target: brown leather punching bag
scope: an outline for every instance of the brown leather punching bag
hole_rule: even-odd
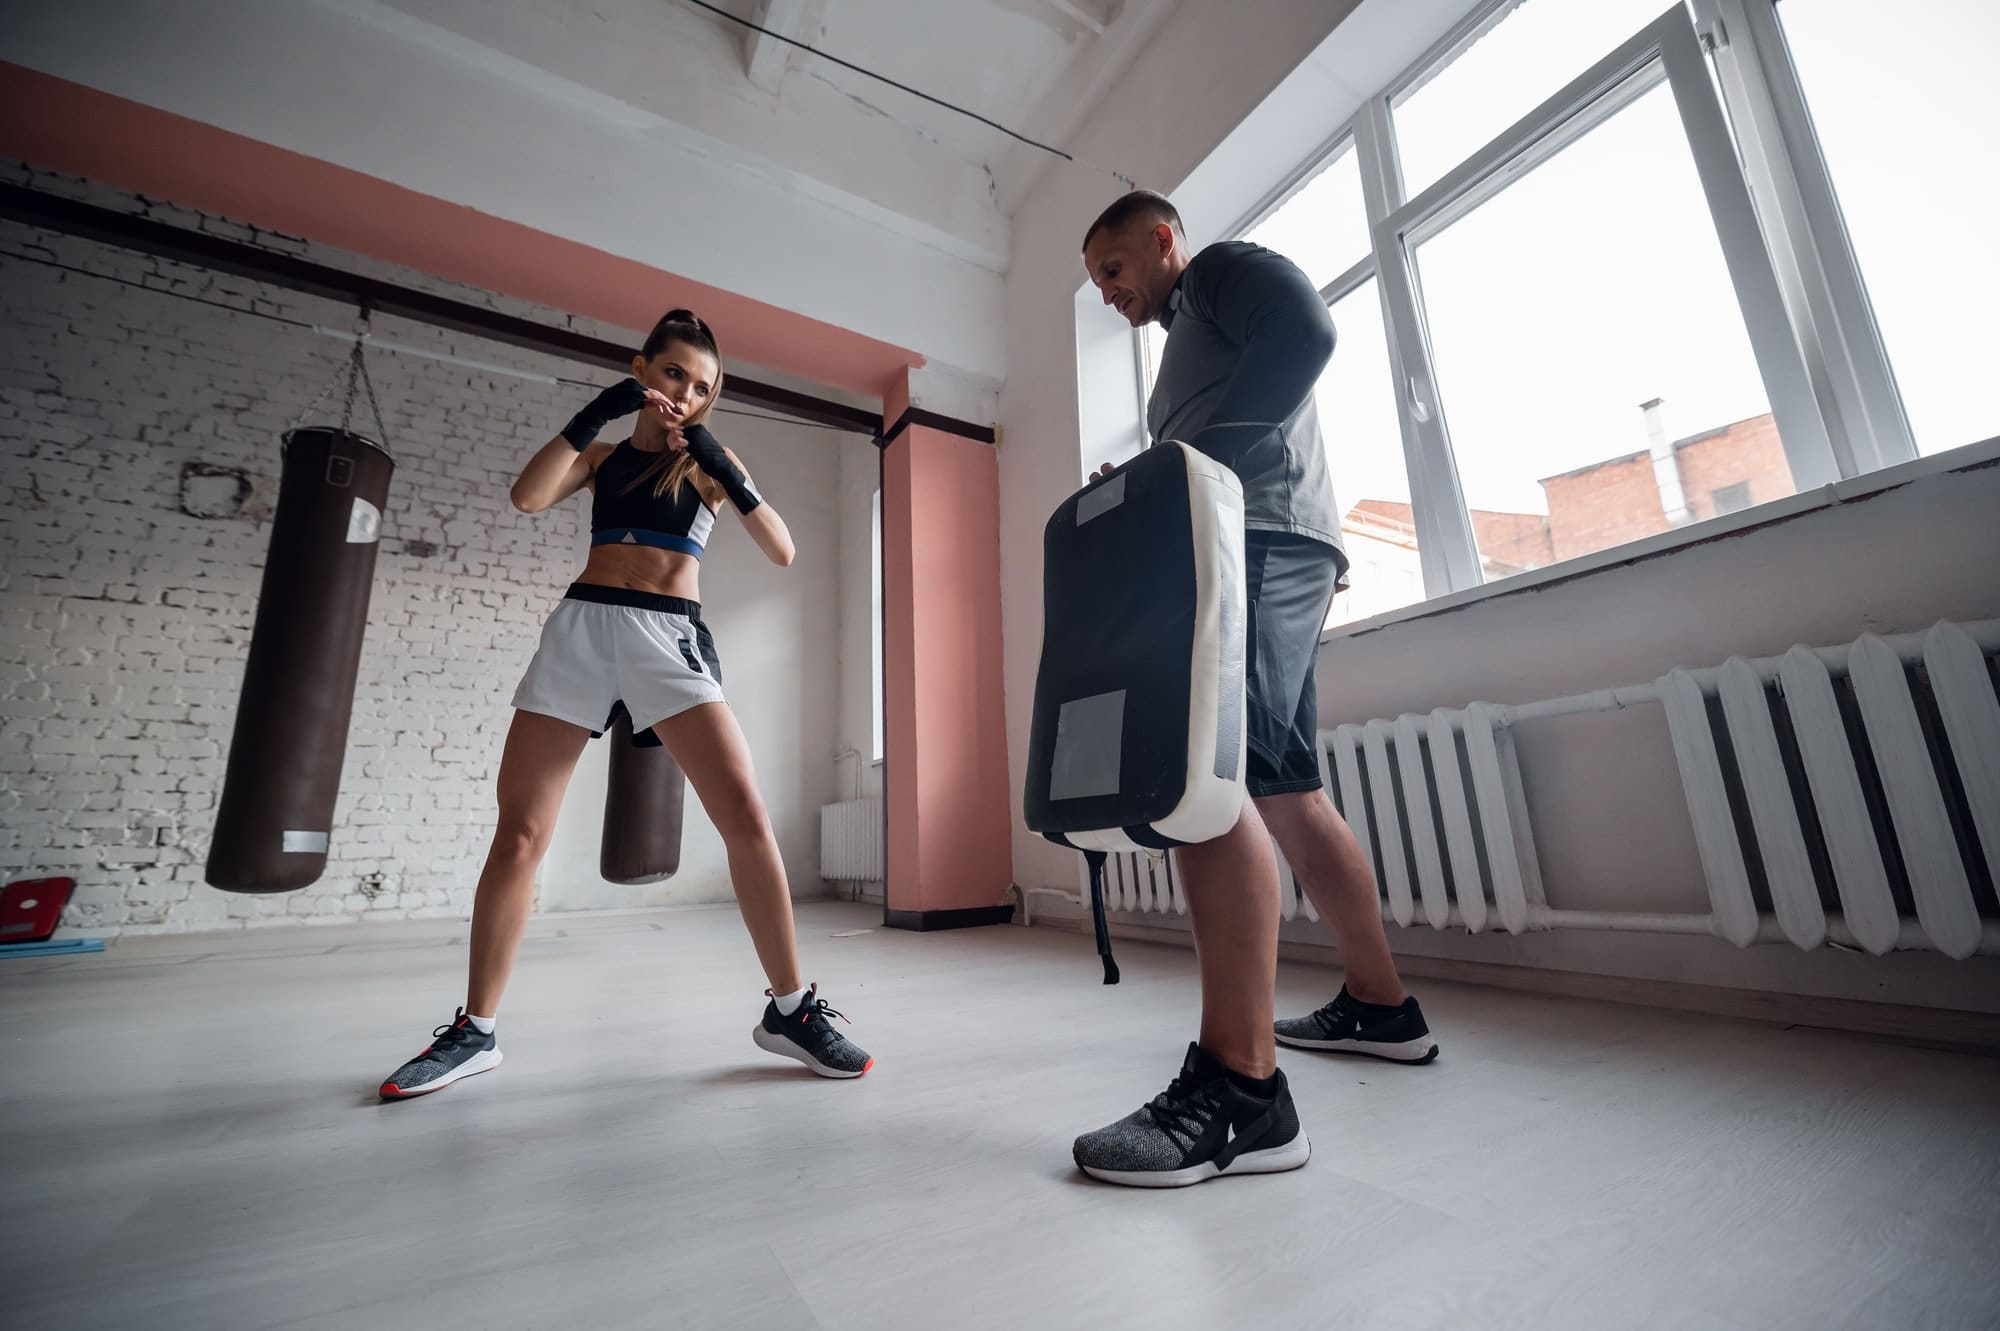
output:
[[[678,869],[681,851],[685,786],[684,774],[666,748],[659,746],[643,747],[633,744],[630,715],[620,705],[607,734],[611,747],[600,855],[600,874],[608,882],[627,885],[647,884],[671,877]]]
[[[295,428],[285,435],[281,485],[206,876],[215,888],[241,893],[273,893],[299,889],[316,881],[324,869],[347,739],[384,506],[394,462],[381,444],[341,428]]]

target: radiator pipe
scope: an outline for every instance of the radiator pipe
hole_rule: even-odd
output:
[[[1717,935],[1711,915],[1703,913],[1650,913],[1531,908],[1525,933],[1567,930],[1652,933],[1674,935]],[[1916,920],[1903,920],[1892,951],[1936,951],[1936,947]],[[1844,948],[1866,951],[1843,921],[1830,916],[1826,922],[1826,941]],[[1984,920],[1976,955],[2000,956],[2000,921]],[[1773,914],[1760,914],[1755,943],[1790,943]],[[1456,904],[1450,908],[1445,929],[1468,929]],[[1386,899],[1382,902],[1385,922],[1394,924]],[[1487,933],[1503,931],[1488,928]]]
[[[1716,935],[1711,915],[1698,913],[1645,913],[1531,908],[1525,933],[1572,931],[1631,932],[1670,935]],[[1892,951],[1937,951],[1915,920],[1904,920]],[[1830,916],[1826,923],[1826,941],[1848,950],[1866,951],[1844,923]],[[2000,956],[2000,921],[1984,920],[1975,956]],[[1774,915],[1762,914],[1755,940],[1759,944],[1790,944]],[[1022,895],[1057,895],[1070,904],[1088,909],[1089,901],[1070,890],[1033,887]],[[1459,930],[1471,933],[1457,905],[1451,906],[1445,926],[1432,932]],[[1182,919],[1175,912],[1121,911],[1115,912],[1123,921],[1142,922],[1147,915],[1158,915],[1165,919]],[[1385,924],[1396,924],[1386,899],[1381,902]],[[1485,934],[1506,934],[1504,929],[1493,927],[1480,931]],[[1416,922],[1406,928],[1430,927]]]

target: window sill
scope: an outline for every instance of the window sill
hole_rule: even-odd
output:
[[[1391,626],[1452,611],[1506,595],[1540,589],[1605,570],[1654,558],[1688,547],[1731,536],[1894,489],[1924,477],[1980,467],[2000,461],[1999,436],[1771,502],[1484,585],[1440,596],[1400,609],[1323,630],[1321,644],[1372,633]]]

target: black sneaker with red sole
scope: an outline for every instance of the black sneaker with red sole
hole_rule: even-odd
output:
[[[481,1034],[461,1008],[454,1020],[434,1030],[432,1043],[418,1055],[401,1066],[379,1088],[382,1100],[408,1099],[441,1090],[459,1080],[497,1067],[502,1061],[495,1034]]]

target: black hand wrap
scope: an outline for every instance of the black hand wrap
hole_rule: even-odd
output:
[[[627,378],[601,392],[592,403],[574,416],[560,433],[579,453],[589,446],[609,422],[639,411],[646,403],[646,390],[635,379]]]
[[[728,455],[714,435],[703,425],[696,424],[682,428],[682,434],[687,442],[687,451],[703,471],[722,485],[729,498],[740,513],[747,515],[763,502],[746,475]]]

